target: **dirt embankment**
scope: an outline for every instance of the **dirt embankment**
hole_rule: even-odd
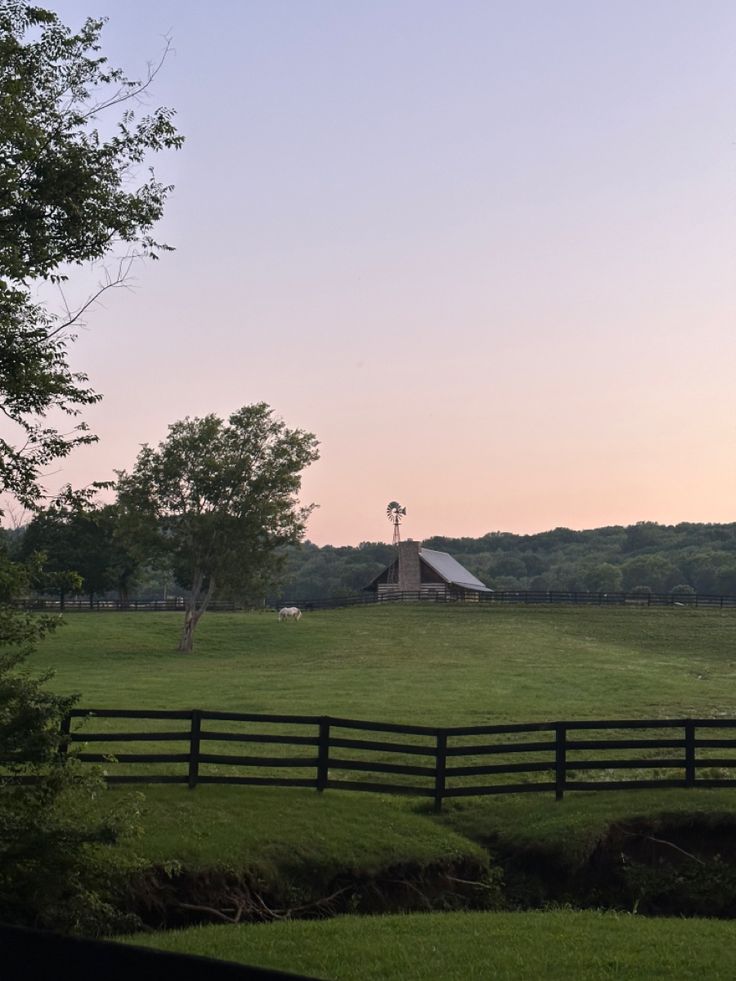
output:
[[[311,883],[302,875],[286,876],[276,881],[266,881],[255,871],[204,870],[195,872],[152,867],[128,882],[124,904],[128,910],[135,913],[146,927],[158,929],[174,928],[200,923],[232,923],[267,921],[292,918],[321,918],[348,912],[370,914],[408,911],[498,908],[504,905],[499,872],[490,870],[484,863],[466,859],[456,862],[440,862],[422,866],[409,864],[392,866],[373,873],[348,870],[321,884],[318,875]]]
[[[127,881],[122,906],[139,917],[145,928],[166,929],[201,923],[240,923],[295,918],[320,918],[348,912],[369,914],[424,910],[493,909],[528,909],[563,903],[578,908],[605,908],[633,911],[643,915],[736,916],[736,815],[677,815],[615,822],[585,856],[570,864],[564,853],[545,843],[515,848],[490,835],[486,843],[491,863],[466,858],[423,865],[407,863],[369,872],[351,868],[328,878],[298,870],[285,870],[277,876],[266,877],[256,869],[237,871],[151,867]]]
[[[736,815],[689,816],[674,815],[612,823],[607,832],[585,859],[573,866],[567,864],[562,856],[543,846],[516,851],[498,843],[489,843],[490,851],[503,870],[505,899],[511,906],[527,908],[556,903],[633,911],[646,915],[670,915],[736,917]]]

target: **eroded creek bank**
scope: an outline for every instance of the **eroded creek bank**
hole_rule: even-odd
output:
[[[491,833],[482,841],[488,852],[488,862],[466,858],[429,864],[395,865],[373,872],[350,869],[325,879],[318,870],[284,870],[266,877],[257,870],[229,871],[151,867],[128,882],[124,905],[149,928],[172,928],[200,923],[249,922],[293,918],[318,918],[344,913],[394,913],[400,911],[476,909],[532,909],[554,904],[633,911],[643,915],[736,916],[736,816],[677,815],[670,818],[636,819],[612,823],[605,834],[584,853],[571,861],[568,850],[542,842],[513,846]]]
[[[639,818],[612,823],[605,834],[587,854],[574,861],[566,859],[564,851],[541,845],[515,849],[494,838],[485,843],[503,871],[503,889],[506,902],[513,908],[533,908],[551,904],[568,904],[580,908],[602,908],[656,915],[735,917],[736,913],[736,815],[711,816],[678,814],[669,818]]]
[[[322,918],[343,913],[373,914],[423,910],[501,908],[505,905],[498,870],[492,870],[484,862],[464,859],[456,862],[438,862],[425,865],[407,864],[390,866],[375,872],[347,870],[324,882],[317,869],[312,877],[301,872],[265,879],[255,870],[240,871],[204,870],[195,872],[151,867],[129,883],[124,905],[148,927],[164,929],[203,923],[261,922],[291,918]]]

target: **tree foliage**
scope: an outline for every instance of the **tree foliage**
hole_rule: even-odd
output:
[[[155,223],[160,219],[170,187],[160,182],[151,170],[138,184],[134,175],[150,153],[182,145],[169,109],[162,108],[137,116],[136,107],[152,76],[140,81],[129,79],[122,70],[112,67],[101,52],[100,38],[104,20],[88,19],[77,33],[62,24],[57,14],[21,1],[0,4],[0,407],[12,436],[0,437],[0,492],[9,491],[26,506],[34,506],[42,496],[38,473],[51,462],[67,455],[74,447],[96,439],[78,417],[83,407],[98,401],[84,374],[72,371],[67,360],[72,328],[98,294],[120,283],[133,256],[155,256],[163,246],[152,237]],[[59,315],[34,299],[39,281],[62,289],[70,267],[112,256],[120,263],[117,272],[106,272],[98,290],[75,311],[65,306]],[[47,423],[51,409],[75,419],[70,431]],[[102,122],[112,135],[103,136]]]
[[[298,502],[302,470],[318,458],[316,438],[311,433],[287,427],[264,402],[242,407],[225,421],[214,415],[179,421],[170,426],[168,437],[156,449],[144,444],[132,473],[118,473],[118,505],[130,517],[132,534],[139,540],[171,556],[177,579],[189,590],[180,650],[192,651],[194,629],[216,591],[228,595],[249,589],[256,579],[262,582],[283,547],[302,538],[311,506],[301,507]]]
[[[23,559],[41,558],[40,571],[32,578],[32,585],[37,591],[58,593],[63,607],[65,595],[84,592],[92,605],[95,596],[114,590],[122,601],[126,600],[141,563],[141,557],[127,544],[117,505],[97,505],[90,495],[67,493],[59,496],[48,508],[37,511],[24,533],[19,552]]]
[[[21,613],[11,605],[16,596],[27,589],[35,570],[27,565],[12,562],[0,546],[0,765],[4,779],[0,781],[0,920],[4,922],[87,934],[129,928],[135,923],[115,905],[115,895],[119,887],[117,867],[106,860],[105,851],[123,835],[134,830],[137,813],[127,801],[101,818],[95,803],[104,788],[100,776],[80,766],[67,756],[61,724],[77,696],[59,695],[48,690],[49,675],[33,676],[24,667],[26,658],[38,642],[59,626],[59,618]]]
[[[135,175],[150,153],[181,146],[169,109],[158,109],[138,117],[139,100],[153,75],[138,83],[108,64],[99,44],[103,21],[89,18],[75,34],[51,11],[17,0],[0,3],[0,411],[4,419],[0,441],[0,491],[35,510],[43,496],[43,468],[94,437],[79,418],[83,408],[99,400],[83,373],[72,371],[68,359],[73,326],[101,293],[122,283],[130,264],[137,256],[155,257],[161,247],[152,236],[170,189],[150,172],[139,181]],[[75,697],[55,695],[45,687],[49,676],[33,677],[23,666],[34,645],[58,625],[58,619],[23,614],[13,602],[42,577],[39,553],[22,565],[10,559],[5,535],[0,543],[0,794],[0,921],[89,933],[127,925],[110,902],[110,871],[96,850],[115,840],[121,822],[101,820],[91,805],[103,785],[98,777],[78,773],[65,751],[60,725]],[[99,287],[76,309],[69,307],[64,288],[71,267],[107,258],[118,263],[117,271],[104,270]],[[59,290],[61,313],[48,306],[48,289]],[[69,417],[69,425],[54,425],[54,414]],[[77,575],[61,567],[57,576]]]

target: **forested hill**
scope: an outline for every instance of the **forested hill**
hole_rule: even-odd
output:
[[[529,536],[494,531],[479,538],[432,537],[422,542],[425,547],[448,552],[490,587],[501,590],[525,589],[540,590],[554,589],[604,591],[608,592],[646,587],[657,593],[686,585],[700,593],[736,594],[736,523],[722,524],[684,523],[672,526],[643,521],[627,527],[614,526],[582,531],[560,528]],[[309,542],[289,550],[282,592],[297,601],[356,594],[391,560],[392,547],[382,543],[363,543],[356,547],[317,546]]]

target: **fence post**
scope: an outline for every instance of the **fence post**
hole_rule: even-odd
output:
[[[686,720],[685,725],[685,785],[692,788],[695,784],[696,773],[695,750],[695,724],[693,720]]]
[[[59,758],[63,761],[67,757],[70,741],[71,719],[71,715],[67,714],[62,719],[60,725],[60,735],[58,751]]]
[[[190,748],[188,778],[188,785],[190,790],[195,788],[197,784],[198,778],[200,747],[201,711],[194,708],[191,713]]]
[[[447,737],[446,732],[438,730],[436,738],[436,753],[435,776],[434,803],[434,809],[436,813],[441,812],[443,798],[445,791],[446,767]]]
[[[317,769],[317,788],[318,792],[324,791],[328,785],[329,755],[330,723],[328,717],[324,717],[320,720],[319,727],[319,735]]]
[[[555,744],[555,796],[557,801],[562,801],[566,782],[566,728],[564,724],[556,723],[555,728],[556,737]]]

